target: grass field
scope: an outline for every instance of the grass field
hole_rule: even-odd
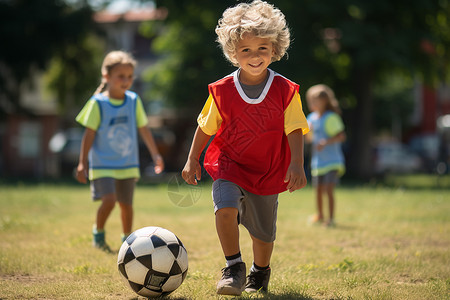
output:
[[[337,228],[307,227],[307,217],[314,213],[314,191],[309,187],[291,194],[284,193],[279,198],[278,233],[271,265],[272,275],[268,295],[251,295],[244,293],[240,299],[450,299],[450,194],[447,177],[436,186],[433,178],[428,185],[410,183],[418,179],[392,180],[390,185],[342,185],[337,190]],[[97,205],[91,202],[88,186],[48,184],[2,184],[0,188],[0,299],[136,299],[136,296],[121,278],[116,265],[117,255],[107,254],[91,247],[91,230]],[[164,227],[176,233],[186,246],[189,257],[189,271],[185,282],[168,299],[226,299],[231,297],[216,296],[215,288],[224,260],[215,231],[210,195],[210,183],[204,183],[195,191],[199,197],[195,204],[185,208],[174,205],[168,198],[168,185],[155,186],[138,184],[135,195],[135,229],[151,225]],[[116,251],[120,246],[120,225],[117,207],[107,224],[107,241]],[[251,249],[247,232],[241,227],[241,251],[248,268],[252,262]],[[190,193],[191,189],[184,185],[179,193]]]

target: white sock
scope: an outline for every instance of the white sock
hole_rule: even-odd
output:
[[[250,269],[251,272],[258,272],[267,270],[269,267],[269,266],[262,268],[258,268],[256,267],[254,261]]]
[[[242,262],[242,257],[239,252],[238,255],[235,255],[231,257],[226,259],[226,267],[229,267],[235,264]]]

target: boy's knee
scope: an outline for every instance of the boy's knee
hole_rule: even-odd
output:
[[[273,241],[271,242],[266,242],[258,238],[257,238],[250,234],[251,237],[253,242],[255,245],[265,247],[271,246],[275,243]]]
[[[238,210],[235,208],[223,208],[216,211],[216,218],[223,220],[237,220]]]
[[[114,208],[116,201],[115,195],[113,194],[107,194],[109,195],[105,195],[102,199],[102,202],[104,206],[106,206],[110,208]]]
[[[133,208],[131,204],[124,203],[122,202],[118,202],[121,210],[128,211],[134,210],[133,209]]]

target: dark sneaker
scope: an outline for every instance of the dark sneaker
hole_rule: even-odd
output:
[[[259,271],[255,272],[251,271],[249,275],[247,276],[247,280],[245,288],[245,291],[251,293],[260,291],[267,292],[268,288],[268,285],[270,277],[271,270],[270,268],[268,269],[263,271]]]
[[[237,296],[241,295],[245,285],[245,281],[246,267],[244,262],[240,262],[229,267],[222,269],[223,274],[217,285],[217,294],[224,295],[232,295]]]
[[[121,234],[121,241],[122,243],[125,242],[126,239],[128,238],[129,234]]]
[[[336,227],[336,225],[333,219],[328,220],[325,224],[325,226],[331,228]]]
[[[93,232],[93,246],[107,253],[113,253],[113,252],[110,247],[109,247],[105,241],[105,235],[104,231],[102,232]]]

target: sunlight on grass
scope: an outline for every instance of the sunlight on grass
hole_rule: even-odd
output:
[[[308,227],[307,218],[314,213],[314,194],[310,187],[292,194],[280,194],[277,229],[277,238],[271,264],[272,276],[268,295],[254,295],[243,293],[242,299],[445,299],[450,289],[450,201],[447,191],[433,187],[409,188],[410,183],[384,185],[340,186],[337,190],[337,228]],[[5,298],[98,299],[132,299],[136,296],[121,278],[117,270],[115,254],[105,254],[91,246],[91,230],[98,203],[91,203],[88,186],[26,185],[0,187],[0,295]],[[135,229],[147,226],[165,227],[177,234],[188,250],[189,270],[186,280],[168,299],[229,299],[216,296],[215,288],[224,260],[215,230],[210,184],[201,184],[200,198],[193,206],[177,207],[168,197],[166,185],[153,186],[138,184],[135,195]],[[119,212],[116,207],[107,224],[107,241],[115,251],[119,249],[121,228]],[[241,228],[241,250],[248,269],[252,262],[251,243],[247,232]]]

